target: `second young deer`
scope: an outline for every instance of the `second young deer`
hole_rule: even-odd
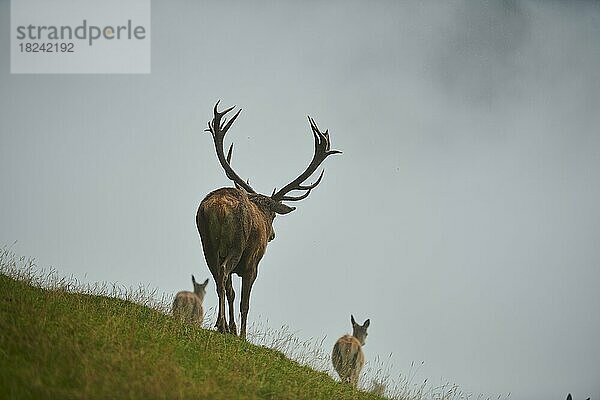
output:
[[[367,335],[367,329],[371,323],[369,318],[361,325],[357,323],[351,314],[351,320],[353,331],[353,335],[345,335],[338,339],[334,346],[332,353],[332,362],[335,369],[343,383],[349,383],[356,388],[360,374],[365,362],[364,354],[361,347],[365,345]]]

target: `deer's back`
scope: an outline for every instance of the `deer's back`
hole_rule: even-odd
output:
[[[191,322],[196,322],[201,323],[203,319],[203,312],[202,301],[199,296],[192,292],[186,291],[181,291],[176,294],[173,304],[172,311],[174,316],[182,318]]]
[[[200,205],[197,214],[197,226],[205,249],[218,265],[227,257],[242,257],[248,260],[259,260],[264,253],[268,240],[270,228],[270,223],[257,205],[252,202],[244,191],[236,188],[220,188],[207,195]]]
[[[197,225],[203,244],[208,245],[218,254],[223,258],[232,250],[243,250],[250,228],[249,212],[250,202],[246,194],[241,190],[234,188],[222,188],[209,193],[200,204],[197,215]]]
[[[364,364],[364,354],[360,342],[354,337],[350,335],[344,335],[335,343],[332,355],[332,360],[334,367],[338,373],[345,375],[356,369],[361,370]]]

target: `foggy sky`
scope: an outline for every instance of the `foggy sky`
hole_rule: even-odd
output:
[[[372,319],[365,353],[368,360],[392,354],[395,373],[408,373],[411,362],[426,362],[419,373],[431,381],[454,382],[472,393],[511,394],[512,399],[564,399],[568,391],[578,398],[600,399],[600,211],[600,3],[588,2],[360,2],[237,3],[154,2],[152,10],[152,73],[148,75],[10,75],[9,56],[9,1],[0,1],[1,56],[0,73],[0,244],[13,244],[14,251],[84,280],[148,285],[170,293],[191,288],[190,273],[200,280],[209,277],[195,225],[196,206],[209,191],[229,184],[217,161],[210,136],[203,133],[215,101],[244,108],[225,141],[235,141],[234,168],[257,190],[266,194],[292,180],[310,161],[313,145],[306,114],[331,133],[332,147],[345,153],[326,159],[324,181],[291,214],[275,218],[276,239],[270,243],[252,293],[249,322],[267,318],[272,327],[287,324],[302,337],[327,337],[326,347],[350,329],[350,312],[359,320]],[[205,305],[213,307],[218,303],[211,276]]]

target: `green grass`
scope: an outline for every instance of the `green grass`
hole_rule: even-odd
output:
[[[225,335],[178,321],[156,309],[129,301],[103,295],[73,293],[67,279],[46,290],[28,273],[7,273],[7,265],[2,265],[0,277],[0,399],[178,399],[374,399],[379,397],[369,393],[358,391],[337,382],[324,372],[319,372],[290,360],[278,351],[248,343],[230,335]]]
[[[373,393],[353,389],[334,380],[328,347],[324,345],[325,339],[300,339],[288,325],[275,330],[259,319],[249,326],[249,343],[230,335],[223,335],[209,329],[214,321],[214,310],[207,310],[204,329],[177,320],[168,315],[172,297],[143,286],[127,288],[121,285],[101,283],[91,284],[82,283],[73,277],[60,277],[55,271],[39,269],[31,259],[17,256],[5,246],[0,251],[0,399],[230,399],[381,399],[374,392],[395,400],[508,400],[511,395],[493,395],[473,394],[452,383],[441,380],[439,384],[416,378],[423,363],[411,363],[408,372],[392,377],[392,358],[367,360],[360,379],[361,385]]]

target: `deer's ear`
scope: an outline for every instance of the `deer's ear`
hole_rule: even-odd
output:
[[[282,215],[287,214],[295,210],[297,208],[288,206],[280,202],[274,202],[272,207],[272,211],[278,214]]]
[[[363,326],[364,328],[368,328],[370,324],[370,319],[368,319],[364,322]]]
[[[209,280],[208,278],[204,281],[203,286],[206,286],[208,284]]]
[[[569,393],[567,397],[567,400],[572,400],[572,397],[570,393]]]
[[[352,314],[351,316],[351,322],[353,326],[356,325],[357,325],[355,320]]]
[[[194,275],[192,275],[192,280],[193,284],[196,284],[196,281]]]

